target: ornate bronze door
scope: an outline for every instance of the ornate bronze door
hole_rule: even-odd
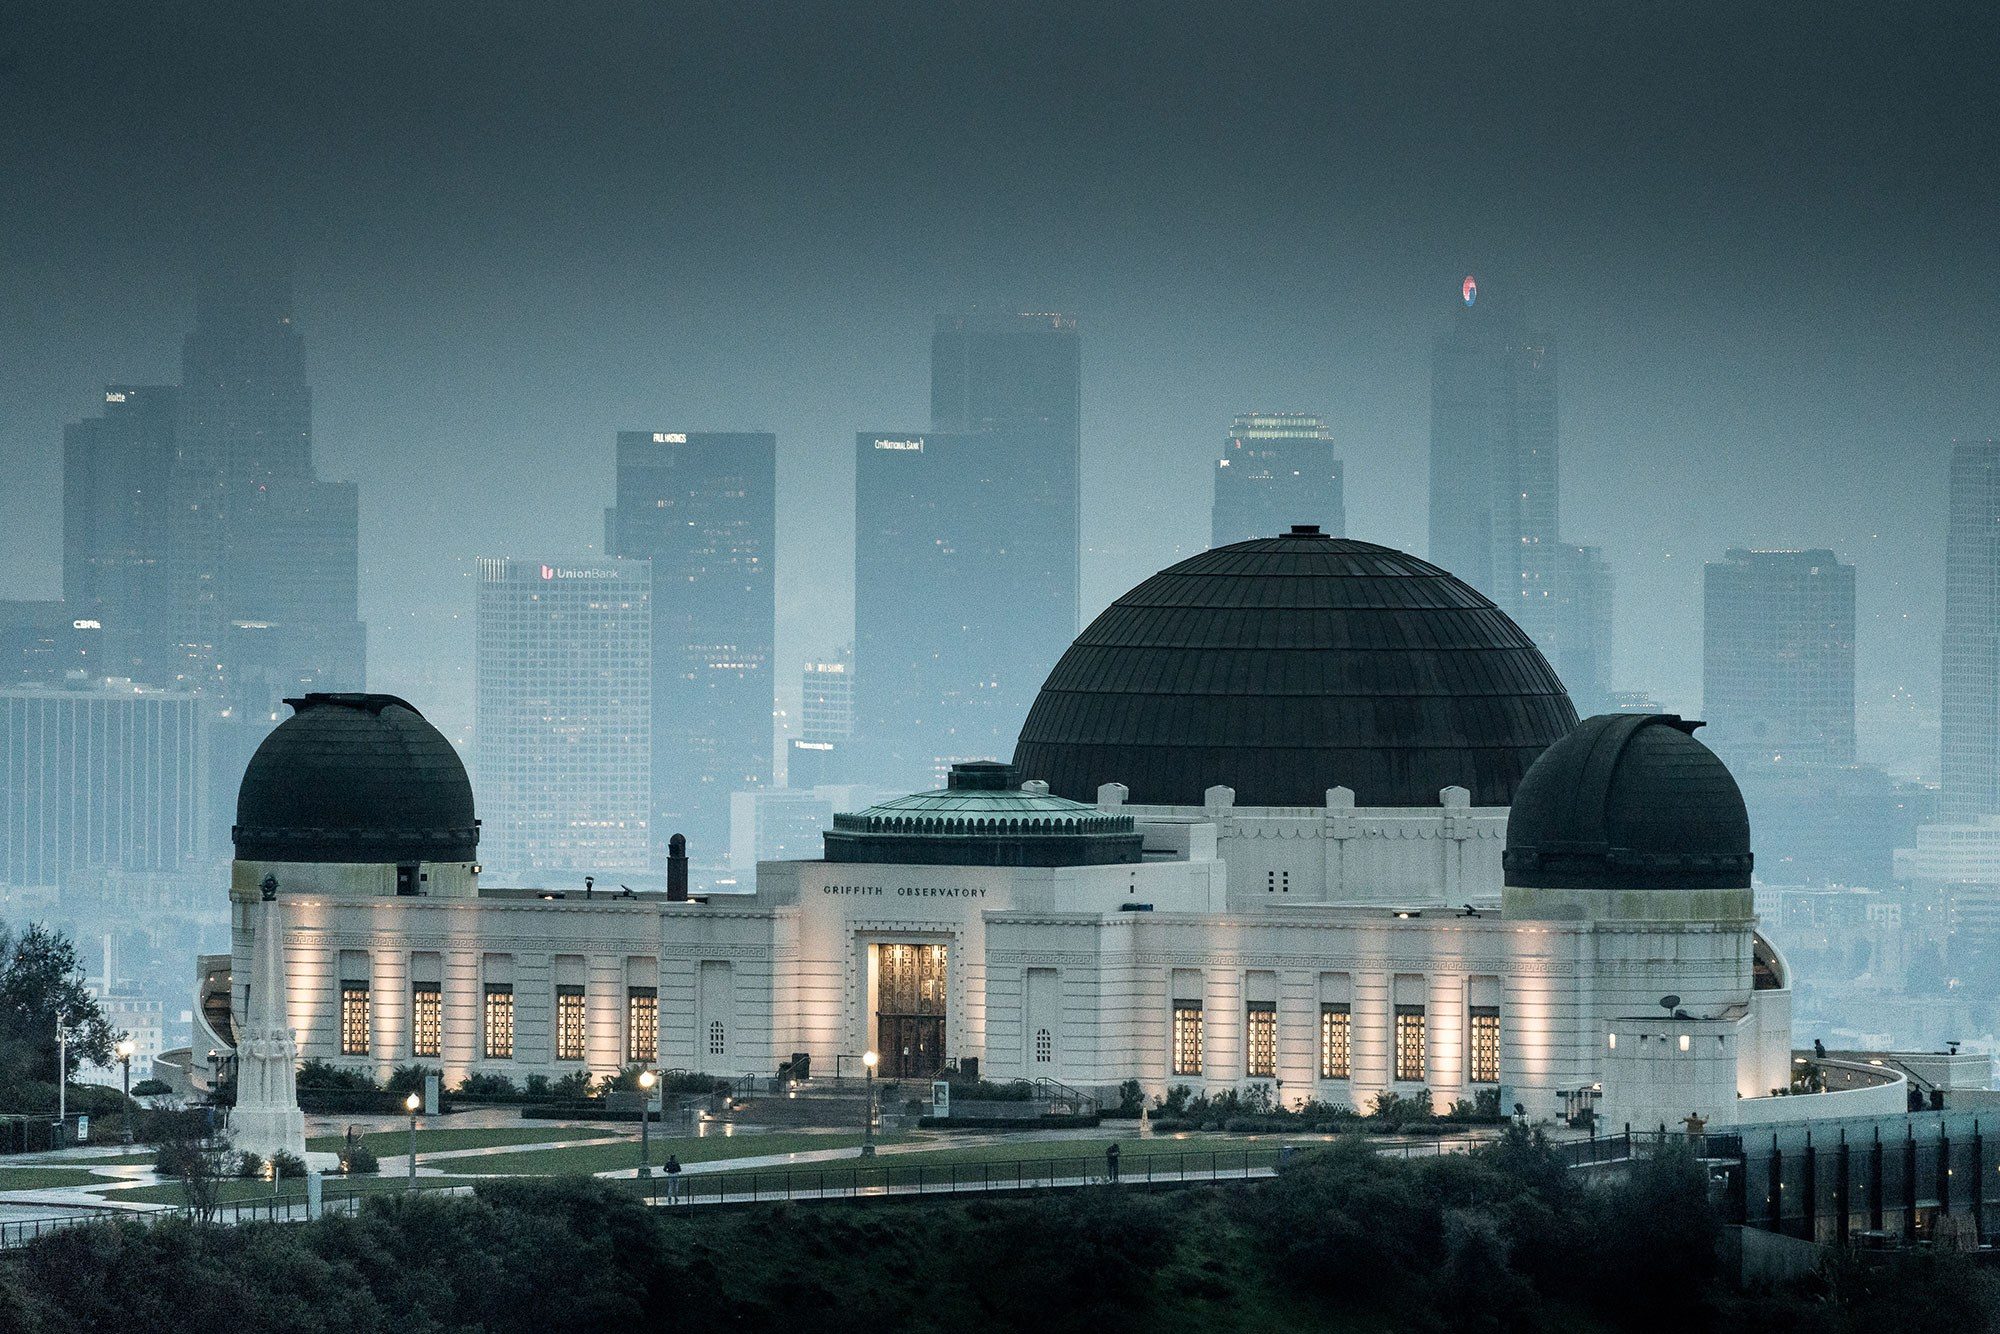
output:
[[[948,974],[946,945],[885,944],[878,946],[877,1036],[881,1075],[888,1078],[928,1078],[936,1074],[944,1062]]]

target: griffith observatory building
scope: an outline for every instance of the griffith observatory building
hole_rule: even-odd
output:
[[[1298,530],[1196,554],[1143,581],[1100,614],[1056,664],[1029,714],[1011,761],[954,765],[948,787],[836,816],[819,860],[760,863],[753,893],[687,899],[682,860],[665,896],[497,887],[481,883],[473,789],[453,748],[413,707],[389,695],[307,695],[255,754],[241,788],[232,879],[233,955],[209,964],[198,1038],[227,1049],[245,1021],[256,921],[281,922],[284,1013],[300,1054],[384,1076],[396,1065],[427,1063],[453,1085],[470,1073],[606,1075],[633,1061],[730,1077],[773,1074],[804,1053],[814,1073],[850,1072],[874,1049],[886,1077],[927,1078],[951,1061],[995,1080],[1043,1078],[1105,1094],[1134,1079],[1150,1093],[1263,1086],[1287,1106],[1314,1099],[1366,1109],[1378,1093],[1428,1090],[1438,1108],[1495,1089],[1502,1108],[1554,1119],[1592,1106],[1610,1122],[1735,1121],[1738,1102],[1790,1086],[1789,965],[1756,929],[1746,808],[1729,771],[1678,716],[1613,714],[1581,721],[1541,652],[1493,602],[1438,567],[1385,547]],[[258,913],[271,880],[278,914]]]

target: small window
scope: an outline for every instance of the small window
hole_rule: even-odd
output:
[[[370,1052],[370,995],[367,983],[346,982],[342,984],[340,1010],[340,1049],[342,1055],[365,1056]]]
[[[1321,1009],[1320,1044],[1320,1078],[1330,1080],[1346,1080],[1351,1078],[1351,1013],[1348,1003],[1323,1003]]]
[[[558,985],[556,999],[556,1046],[555,1059],[559,1061],[580,1061],[585,1059],[586,1029],[584,987],[574,985]]]
[[[484,1002],[484,1056],[490,1059],[511,1059],[514,1053],[514,996],[511,984],[490,983],[485,987]]]
[[[1249,1002],[1245,1016],[1247,1035],[1245,1073],[1250,1076],[1274,1077],[1276,1070],[1277,1031],[1275,1005],[1269,1002]]]
[[[720,1019],[711,1021],[708,1027],[708,1051],[710,1055],[719,1056],[724,1055],[726,1051],[726,1040],[725,1027]]]
[[[1399,1005],[1395,1007],[1394,1052],[1395,1067],[1394,1078],[1401,1082],[1422,1082],[1426,1077],[1426,1013],[1423,1005]]]
[[[419,1057],[439,1057],[441,1053],[442,1019],[441,989],[438,983],[414,983],[412,990],[412,1055]]]
[[[1036,1029],[1034,1039],[1035,1061],[1041,1064],[1046,1064],[1052,1061],[1053,1044],[1051,1031],[1045,1027]]]
[[[658,1004],[657,989],[649,987],[633,987],[628,989],[628,1047],[627,1051],[628,1061],[646,1063],[658,1060]]]
[[[1173,1008],[1172,1049],[1172,1073],[1176,1075],[1200,1075],[1203,1070],[1203,1012],[1200,1003],[1176,1003]]]

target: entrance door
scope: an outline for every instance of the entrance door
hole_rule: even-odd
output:
[[[945,1029],[947,982],[947,947],[943,944],[885,944],[878,946],[877,1039],[881,1075],[890,1078],[931,1078],[941,1069],[945,1058]]]

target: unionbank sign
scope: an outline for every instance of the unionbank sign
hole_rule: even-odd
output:
[[[545,563],[540,565],[540,577],[543,581],[578,579],[615,579],[621,577],[621,571],[612,568],[578,567],[557,567]]]

